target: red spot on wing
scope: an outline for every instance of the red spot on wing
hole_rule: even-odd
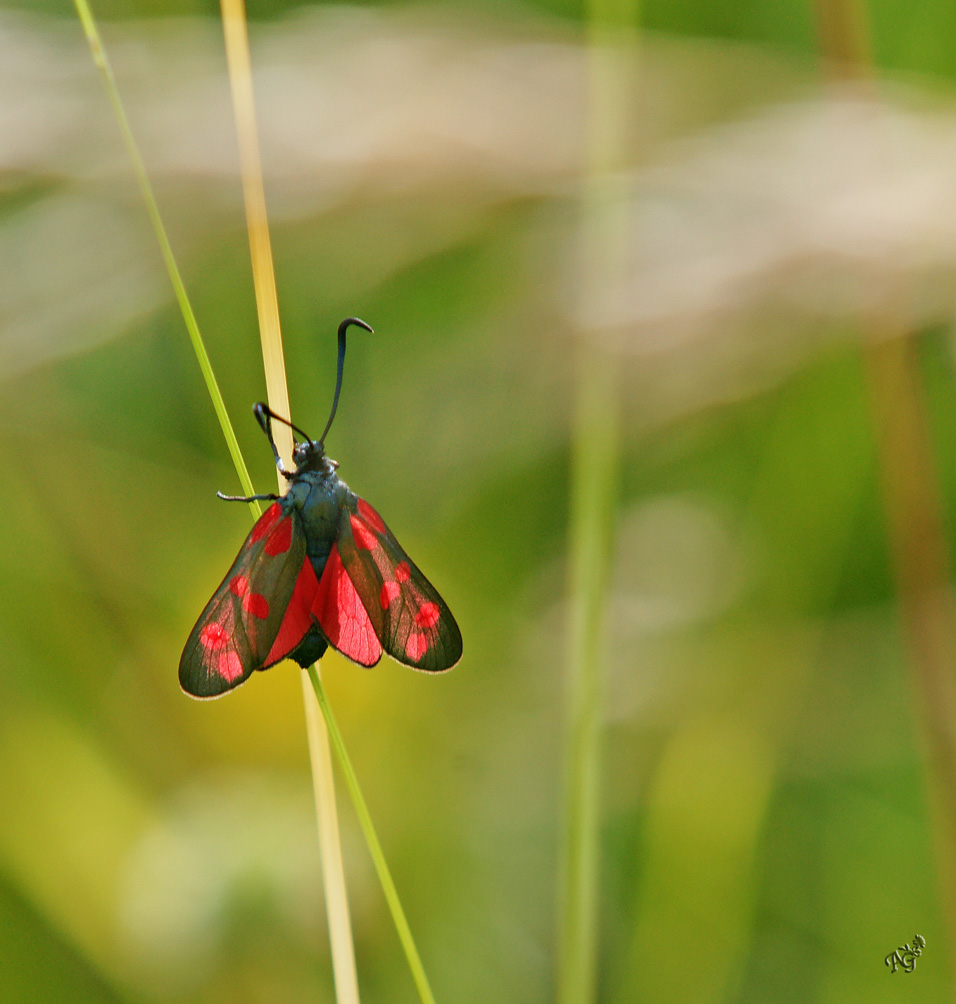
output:
[[[311,609],[318,586],[318,582],[310,560],[306,558],[303,563],[277,635],[263,665],[271,665],[288,655],[301,641],[312,624]]]
[[[216,650],[222,648],[227,645],[232,634],[224,628],[223,625],[217,622],[213,622],[205,626],[201,631],[199,637],[200,643],[208,650]]]
[[[337,546],[333,545],[320,581],[313,605],[312,610],[331,645],[343,654],[364,666],[374,665],[381,656],[381,646],[376,636],[368,615],[342,563]]]
[[[243,671],[242,663],[238,654],[232,649],[221,654],[217,663],[218,674],[229,682],[233,681],[242,675]]]
[[[406,582],[410,577],[410,569],[408,563],[403,561],[395,567],[395,578],[400,583]]]
[[[406,654],[410,661],[414,662],[418,662],[426,652],[430,643],[427,636],[418,632],[412,632],[409,636],[406,643],[405,650]]]
[[[265,552],[272,556],[276,556],[289,550],[292,541],[293,521],[290,515],[277,524],[270,533],[265,545]],[[274,507],[278,506],[277,502]]]
[[[249,580],[245,575],[239,574],[230,581],[229,588],[233,594],[240,597],[246,594],[249,589]]]
[[[282,512],[280,504],[275,501],[259,519],[256,523],[252,531],[250,538],[251,542],[256,542],[263,538],[273,527],[277,521],[281,518]]]
[[[380,534],[386,534],[386,528],[384,522],[378,513],[363,499],[359,498],[357,504],[358,512],[362,519],[376,530]]]
[[[383,610],[387,609],[391,602],[399,596],[401,591],[399,584],[394,581],[386,581],[383,585],[380,596],[380,603]]]
[[[419,609],[415,617],[415,625],[421,628],[431,628],[437,623],[440,617],[440,612],[438,606],[434,603],[430,601],[426,601]]]
[[[260,620],[264,620],[268,618],[270,609],[269,604],[265,597],[261,594],[255,593],[250,593],[244,597],[242,605],[245,610]]]
[[[378,541],[373,531],[361,520],[356,516],[350,513],[350,522],[356,546],[361,549],[372,550],[378,546]]]

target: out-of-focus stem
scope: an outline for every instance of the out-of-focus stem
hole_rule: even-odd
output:
[[[570,545],[571,635],[567,695],[566,788],[560,887],[557,974],[557,999],[560,1004],[586,1004],[594,998],[600,858],[600,763],[603,709],[603,657],[611,542],[616,522],[618,434],[616,389],[613,366],[603,351],[584,353],[580,363],[577,412],[574,429]]]
[[[603,707],[604,640],[612,543],[616,526],[619,441],[619,410],[616,361],[603,332],[592,325],[595,289],[620,267],[623,248],[621,173],[627,161],[625,150],[630,114],[636,9],[631,0],[592,0],[589,18],[587,156],[581,233],[585,264],[579,295],[582,332],[576,361],[577,401],[572,424],[571,489],[569,528],[569,582],[570,630],[566,701],[565,805],[560,839],[556,987],[557,1004],[590,1004],[595,995],[600,867],[600,772]]]
[[[956,697],[952,676],[956,670],[956,609],[952,599],[948,541],[944,526],[942,496],[930,437],[925,390],[916,357],[914,339],[906,323],[906,290],[890,288],[882,314],[864,319],[865,361],[870,387],[889,538],[896,577],[905,638],[912,667],[914,689],[926,755],[927,787],[932,811],[940,893],[947,924],[951,967],[956,968]],[[837,81],[855,81],[870,97],[877,97],[867,20],[861,0],[815,0],[822,49],[831,75]]]
[[[942,503],[930,438],[923,389],[912,338],[899,336],[869,345],[866,355],[884,493],[886,517],[897,582],[905,637],[913,670],[914,690],[921,721],[926,758],[928,788],[934,821],[939,884],[947,921],[951,962],[956,968],[956,700],[953,688],[953,674],[956,669],[956,610],[953,603],[947,541],[942,516]]]

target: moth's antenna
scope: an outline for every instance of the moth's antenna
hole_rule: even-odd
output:
[[[260,402],[253,407],[255,416],[260,425],[266,433],[271,438],[270,420],[276,420],[286,425],[301,436],[305,441],[310,441],[308,434],[289,420],[281,416],[276,413],[264,403]]]
[[[343,378],[346,341],[346,332],[349,326],[354,325],[361,327],[369,332],[373,333],[372,327],[359,318],[349,317],[342,321],[338,328],[338,345],[337,380],[330,415],[324,430],[318,441],[324,448],[324,440],[331,427],[337,408]]]
[[[264,402],[259,402],[254,405],[253,409],[256,419],[267,436],[274,455],[276,464],[280,471],[285,474],[285,469],[278,452],[271,429],[271,422],[275,420],[287,425],[295,432],[299,433],[306,441],[310,441],[310,437],[301,429],[286,419],[274,412]]]

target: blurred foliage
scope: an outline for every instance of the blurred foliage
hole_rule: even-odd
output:
[[[283,140],[267,179],[294,421],[320,430],[334,385],[334,328],[344,315],[362,315],[378,332],[351,338],[343,399],[328,444],[349,484],[378,508],[460,618],[467,654],[453,673],[431,680],[386,661],[369,673],[331,655],[322,670],[439,1002],[551,1000],[562,733],[570,407],[581,338],[610,337],[625,388],[620,527],[609,612],[599,1000],[618,1003],[937,1001],[952,995],[906,648],[900,633],[860,341],[860,266],[878,287],[887,267],[905,273],[948,520],[956,514],[956,379],[951,319],[956,233],[950,204],[933,200],[911,225],[929,169],[949,172],[954,60],[952,6],[884,0],[869,9],[879,66],[908,74],[891,123],[942,137],[937,160],[899,147],[901,234],[879,221],[861,242],[819,246],[818,271],[792,277],[810,254],[803,243],[782,266],[769,246],[782,232],[765,190],[754,201],[694,186],[701,164],[758,165],[792,107],[823,103],[811,6],[651,0],[643,8],[631,185],[648,270],[700,253],[687,277],[590,332],[578,296],[582,6],[559,0],[516,7],[496,4],[307,9],[279,2],[250,5],[265,133]],[[77,27],[64,4],[25,0],[0,11],[0,214],[0,460],[8,503],[0,531],[0,806],[0,1001],[258,1003],[332,999],[298,671],[283,664],[216,703],[188,701],[175,679],[180,645],[248,530],[248,511],[215,498],[238,487]],[[234,151],[213,3],[111,1],[96,8],[111,25],[120,76],[247,462],[261,491],[275,483],[271,457],[250,411],[264,391],[238,182],[229,165]],[[367,1001],[412,1002],[415,994],[349,805],[341,806],[362,993]],[[795,142],[777,201],[798,224],[811,217],[817,195]],[[882,958],[918,931],[928,942],[914,973],[889,975]],[[867,174],[823,216],[838,231],[853,194],[887,203]],[[767,260],[737,273],[735,256],[753,248],[738,223],[768,238]],[[810,141],[807,164],[841,164],[845,148]],[[307,116],[331,94],[342,98],[319,129]],[[835,283],[845,294],[823,309],[815,295]],[[309,72],[335,79],[325,92]]]

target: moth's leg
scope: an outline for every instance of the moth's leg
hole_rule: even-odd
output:
[[[239,496],[228,496],[217,490],[217,495],[221,500],[230,501],[250,502],[260,500],[266,500],[275,501],[281,497],[275,493],[257,494],[247,497]]]

